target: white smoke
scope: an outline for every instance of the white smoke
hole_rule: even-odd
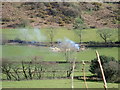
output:
[[[56,52],[69,51],[79,51],[80,49],[80,45],[75,43],[75,42],[67,38],[64,38],[64,40],[59,39],[58,41],[58,43],[59,41],[58,46],[54,47],[50,47],[50,50],[54,51],[52,52]]]
[[[34,28],[34,34],[35,34],[38,41],[45,41],[46,39],[46,37],[41,33],[40,29],[36,28]]]
[[[66,48],[70,48],[79,50],[80,48],[79,44],[77,44],[73,41],[67,38],[66,38],[58,45],[62,46],[66,46]]]
[[[42,42],[40,41],[45,41],[46,40],[46,36],[42,33],[41,34],[41,30],[37,28],[31,29],[27,28],[24,28],[19,30],[20,32],[21,39],[22,37],[26,42],[26,40],[31,41],[32,40]]]

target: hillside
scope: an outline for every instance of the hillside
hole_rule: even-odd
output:
[[[56,3],[58,2],[52,3],[33,2],[17,2],[15,3],[5,2],[3,3],[2,4],[2,27],[5,28],[10,28],[23,27],[28,25],[31,26],[45,27],[49,25],[60,26],[66,27],[70,29],[72,28],[75,21],[75,18],[80,17],[82,21],[83,21],[87,28],[99,28],[103,27],[118,28],[118,9],[118,4],[116,3],[82,3],[84,2],[76,3]]]

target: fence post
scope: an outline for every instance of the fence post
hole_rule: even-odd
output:
[[[85,72],[85,63],[86,62],[82,61],[83,65],[83,70],[84,82],[86,89],[88,90],[88,86],[86,82],[86,78],[85,75],[86,77]]]
[[[73,90],[74,86],[74,74],[75,64],[75,60],[73,60],[72,70],[71,81],[72,79],[72,84],[71,87],[72,85],[72,90]]]
[[[107,85],[104,73],[103,69],[99,55],[98,51],[96,51],[96,53],[98,60],[100,68],[101,71],[104,84],[104,86],[105,90],[107,90]]]

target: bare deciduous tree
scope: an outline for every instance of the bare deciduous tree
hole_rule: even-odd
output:
[[[54,36],[55,38],[56,31],[54,26],[50,26],[47,31],[47,34],[51,44],[51,46],[53,46]]]
[[[83,30],[81,29],[79,30],[75,30],[76,33],[79,37],[80,43],[81,45],[82,39]]]
[[[22,70],[25,78],[28,79],[28,77],[26,71],[27,70],[25,66],[25,64],[22,60]]]
[[[8,60],[3,58],[2,61],[2,68],[1,66],[2,70],[2,73],[6,74],[7,80],[11,80],[12,78],[10,73],[11,69],[11,67],[12,63]]]
[[[106,44],[108,41],[108,39],[109,41],[114,34],[115,32],[116,31],[109,28],[101,28],[103,29],[98,29],[97,33],[99,34],[99,35],[104,41]]]
[[[84,20],[82,18],[78,17],[77,19],[76,17],[73,27],[75,30],[74,30],[79,37],[79,38],[81,44],[82,40],[83,31],[86,27],[87,28],[85,24],[84,25]]]
[[[20,81],[20,77],[19,74],[20,66],[19,68],[18,64],[14,64],[12,67],[12,69],[14,72],[15,73],[11,72],[11,76],[12,76],[16,79],[14,80]]]

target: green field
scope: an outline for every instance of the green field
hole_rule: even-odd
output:
[[[2,50],[2,52],[0,52],[1,58],[7,58],[14,61],[30,61],[31,59],[31,57],[40,56],[42,61],[65,61],[64,53],[60,52],[52,52],[49,47],[41,47],[22,45],[9,45],[5,44],[7,45],[2,45],[0,46],[0,50]],[[2,81],[3,88],[71,88],[71,80],[69,79],[55,79],[51,80],[40,80],[16,81]],[[111,48],[86,48],[86,50],[75,53],[76,57],[77,57],[77,61],[83,61],[81,60],[89,61],[95,58],[96,58],[96,56],[95,51],[97,50],[101,56],[102,55],[111,56],[118,60],[118,47],[115,47]],[[0,31],[5,39],[12,40],[13,38],[13,40],[17,38],[18,39],[30,41],[32,40],[37,41],[41,41],[37,39],[36,34],[33,33],[33,29],[32,28],[30,29],[29,27],[29,34],[30,35],[21,33],[20,29],[4,29],[0,30]],[[65,28],[57,28],[56,31],[57,31],[54,38],[54,41],[63,40],[61,39],[67,38],[76,42],[79,42],[79,38],[76,33],[72,30],[68,30]],[[86,42],[87,41],[96,41],[100,42],[104,41],[96,34],[97,29],[86,29],[82,35],[82,41]],[[89,89],[90,88],[103,88],[103,82],[99,81],[87,81]],[[42,28],[41,31],[41,40],[45,42],[50,40],[49,39],[47,36],[46,30],[46,28]],[[76,80],[75,78],[74,82],[75,88],[84,88],[84,82],[81,80]],[[118,88],[118,84],[114,83],[108,83],[108,88]],[[81,67],[82,69],[82,65],[80,65],[78,70],[80,72],[75,72],[75,76],[82,76],[83,74],[84,73],[80,73]],[[89,65],[86,65],[86,74],[87,76],[91,76],[92,75],[89,71]],[[114,37],[113,41],[118,41],[117,32],[115,36],[114,34]],[[66,65],[62,65],[64,66],[59,66],[63,69],[65,69]],[[59,68],[56,66],[52,65],[52,69],[55,67]],[[3,74],[3,78],[6,78],[5,74],[4,76]],[[47,68],[50,69],[50,66]]]
[[[62,80],[58,79],[54,79],[56,80],[38,80],[24,81],[3,81],[2,83],[2,87],[5,88],[71,88],[71,80],[69,79],[60,79]],[[97,82],[93,81],[94,82],[87,81],[88,87],[91,88],[103,88],[103,82],[99,82],[101,81]],[[74,80],[74,86],[75,84],[74,88],[85,88],[84,82],[81,80]],[[118,84],[112,83],[108,83],[108,88],[118,88]]]
[[[20,59],[17,59],[17,60],[29,57],[30,55],[30,57],[35,56],[41,56],[42,58],[42,60],[47,61],[65,61],[64,54],[60,52],[58,52],[56,53],[51,51],[50,48],[44,47],[27,46],[13,45],[3,45],[2,48],[2,57],[5,58],[13,58],[15,57]],[[101,55],[111,56],[116,58],[117,60],[118,58],[118,49],[120,48],[115,47],[113,48],[88,48],[84,51],[81,51],[76,53],[77,61],[80,61],[85,60],[89,61],[95,58],[96,57],[95,50],[99,50],[98,51],[100,54]],[[28,59],[23,59],[29,61],[29,59],[27,60]]]
[[[35,30],[32,28],[27,28],[28,32],[26,35],[24,32],[21,31],[24,29],[4,29],[0,30],[0,34],[1,32],[5,38],[9,39],[13,39],[18,38],[22,40],[26,40],[30,41],[28,40],[32,41],[30,40],[39,41],[41,40],[38,40],[36,37],[36,35],[33,31]],[[54,41],[57,41],[61,39],[61,40],[65,38],[67,38],[76,42],[79,42],[79,38],[77,34],[76,34],[74,30],[69,30],[65,28],[56,28],[56,30],[55,28],[56,32],[54,36]],[[98,30],[96,29],[85,29],[82,34],[82,40],[83,42],[90,41],[96,41],[101,42],[103,41],[99,36],[96,31]],[[48,39],[47,35],[46,31],[47,33],[47,28],[44,28],[40,29],[41,36],[40,36],[42,39],[43,35],[45,39],[41,41],[43,41],[49,41],[49,37]],[[118,35],[117,31],[118,33],[117,29],[115,29],[116,31],[116,35],[115,33],[112,39],[114,41],[118,41]]]

